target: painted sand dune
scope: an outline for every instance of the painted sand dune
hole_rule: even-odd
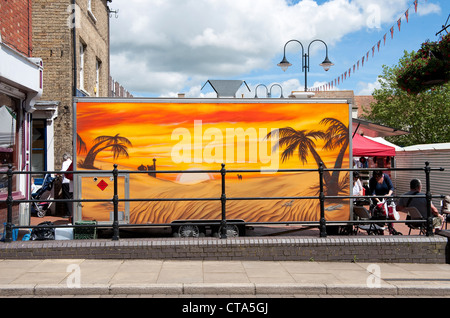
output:
[[[239,219],[250,222],[318,221],[320,217],[319,200],[304,199],[294,200],[286,199],[284,200],[252,200],[238,201],[228,200],[226,207],[226,219]],[[318,196],[318,174],[313,172],[304,173],[277,175],[246,179],[244,173],[242,181],[232,178],[226,178],[226,192],[227,198],[263,197],[287,197]],[[169,223],[176,220],[221,220],[221,202],[217,201],[145,202],[130,202],[130,224],[160,224]],[[131,174],[132,189],[130,193],[130,199],[213,198],[219,199],[221,195],[221,182],[220,178],[187,185],[171,181],[150,177],[145,174]],[[109,212],[113,210],[112,203],[89,203],[84,205],[83,212],[84,219],[91,219],[109,221]],[[326,220],[331,221],[348,220],[349,216],[348,205],[341,200],[340,202],[329,202],[326,206]],[[95,184],[84,182],[83,189],[83,199],[87,199],[91,195],[98,198],[99,190]],[[112,198],[112,186],[103,192],[104,198]],[[124,198],[123,181],[119,181],[119,198]],[[121,202],[119,210],[123,211],[125,205]]]

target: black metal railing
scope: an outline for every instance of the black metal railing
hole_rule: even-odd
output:
[[[272,172],[282,173],[297,172],[317,172],[319,176],[319,196],[263,197],[227,197],[226,190],[226,175],[230,173],[256,173],[262,170],[227,170],[223,163],[220,170],[208,170],[128,171],[119,171],[116,164],[112,171],[100,170],[91,171],[87,170],[70,172],[75,175],[84,174],[101,174],[112,175],[114,183],[114,193],[112,199],[52,199],[38,200],[34,199],[18,200],[13,199],[12,183],[14,174],[61,174],[61,171],[44,171],[40,172],[32,171],[13,171],[13,166],[9,165],[8,170],[0,174],[6,174],[8,179],[8,192],[7,199],[0,202],[5,202],[7,207],[7,221],[5,227],[5,242],[11,242],[13,229],[25,228],[29,230],[38,226],[14,226],[13,221],[13,204],[47,202],[64,203],[69,202],[73,203],[92,202],[112,202],[114,207],[112,224],[78,225],[49,225],[48,228],[75,228],[79,227],[112,228],[113,232],[112,240],[117,241],[119,237],[120,228],[131,227],[148,227],[173,226],[173,223],[161,224],[119,224],[119,202],[137,202],[192,201],[221,201],[221,218],[220,222],[221,228],[220,238],[227,238],[226,225],[278,225],[283,224],[312,226],[320,229],[320,237],[327,237],[327,226],[346,224],[351,226],[361,224],[378,224],[381,220],[355,220],[327,221],[325,215],[325,201],[332,199],[357,199],[362,197],[350,195],[325,195],[324,171],[344,171],[348,172],[357,171],[361,172],[368,171],[424,171],[426,181],[426,192],[424,196],[418,195],[394,195],[390,198],[425,198],[427,202],[427,220],[382,220],[383,223],[426,223],[426,236],[433,236],[433,220],[431,210],[431,202],[433,198],[444,198],[443,194],[434,196],[431,192],[431,181],[430,177],[431,171],[444,171],[444,168],[431,168],[427,161],[424,168],[357,168],[325,169],[323,163],[320,164],[318,169],[280,169]],[[119,174],[139,174],[142,173],[172,174],[177,173],[209,173],[221,175],[221,197],[201,198],[145,198],[133,199],[119,198],[118,191],[118,184]],[[235,222],[228,220],[226,211],[227,201],[277,200],[303,200],[312,199],[320,201],[320,221],[291,221],[287,220],[282,222]],[[211,225],[206,219],[203,223],[195,223],[199,225]],[[191,223],[177,222],[177,227]],[[384,196],[366,196],[366,198],[381,198]]]

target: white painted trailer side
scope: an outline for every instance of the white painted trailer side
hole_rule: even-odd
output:
[[[430,175],[431,185],[431,191],[432,195],[450,195],[450,143],[437,144],[417,145],[403,148],[402,150],[397,149],[396,152],[395,162],[396,168],[420,167],[425,167],[425,163],[429,162],[431,168],[444,168],[446,171],[432,171]],[[403,194],[409,190],[409,184],[411,179],[416,178],[421,179],[423,186],[423,192],[426,192],[425,171],[395,171],[393,180],[396,188],[396,194],[399,195]],[[433,199],[434,205],[440,210],[441,199]]]

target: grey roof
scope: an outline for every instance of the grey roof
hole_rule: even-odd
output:
[[[209,83],[217,94],[219,98],[222,97],[236,97],[236,93],[242,85],[244,82],[247,87],[250,92],[250,90],[245,81],[239,80],[208,80],[202,88],[202,89]]]

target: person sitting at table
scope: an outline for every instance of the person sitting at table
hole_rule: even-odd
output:
[[[369,185],[370,195],[383,196],[392,196],[392,195],[394,191],[394,187],[392,182],[389,176],[381,171],[382,170],[377,170],[373,172],[373,176],[369,181]],[[381,198],[374,198],[375,203],[378,202],[382,202]]]
[[[413,198],[400,198],[397,204],[397,210],[402,211],[406,207],[415,207],[426,221],[427,217],[427,199],[425,198],[423,193],[421,193],[422,187],[421,181],[418,179],[412,179],[410,183],[410,191],[405,193],[404,195],[420,195],[423,197]],[[433,228],[438,228],[442,226],[443,222],[443,216],[439,214],[439,211],[431,201],[431,212],[433,219]]]
[[[363,187],[360,178],[359,172],[355,171],[353,173],[353,196],[363,196]]]

